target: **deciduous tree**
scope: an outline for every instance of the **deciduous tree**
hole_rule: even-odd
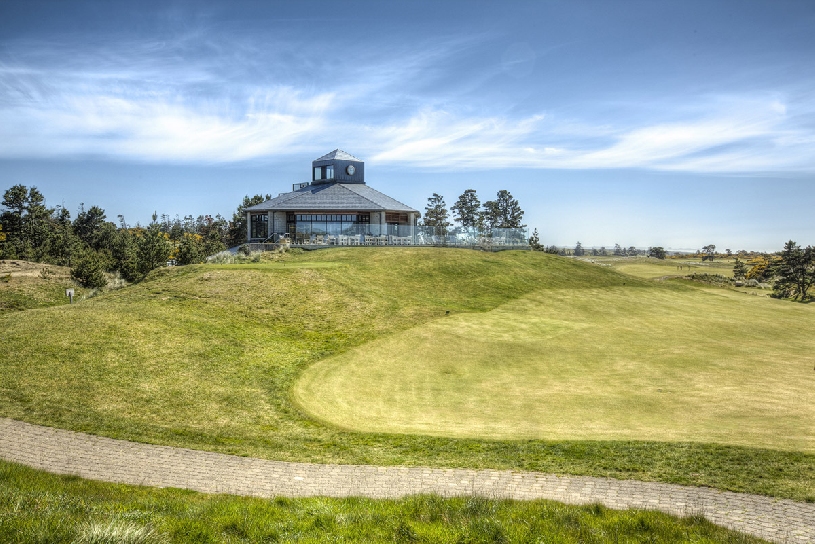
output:
[[[663,260],[667,257],[667,253],[664,248],[660,246],[654,247],[649,247],[648,252],[648,256]]]

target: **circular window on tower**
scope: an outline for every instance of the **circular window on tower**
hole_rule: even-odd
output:
[[[349,175],[353,175],[355,172],[355,167],[352,165],[348,165],[346,169],[347,174]]]

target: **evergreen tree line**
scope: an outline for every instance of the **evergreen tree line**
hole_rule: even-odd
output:
[[[155,213],[147,226],[128,226],[123,216],[119,215],[117,224],[108,220],[105,210],[97,206],[85,207],[81,204],[76,217],[72,219],[69,211],[62,206],[48,207],[44,196],[37,188],[15,185],[4,192],[0,217],[0,259],[20,259],[70,267],[72,276],[85,287],[101,288],[108,282],[105,273],[118,273],[127,281],[138,281],[152,270],[173,260],[178,264],[190,264],[203,262],[207,256],[246,242],[245,208],[263,201],[264,196],[245,197],[230,222],[221,216],[200,215],[170,218],[166,214],[159,218]]]
[[[452,225],[450,219],[452,213],[452,219],[461,227],[467,229],[474,229],[482,232],[494,229],[517,229],[526,227],[522,222],[524,213],[517,200],[506,190],[499,190],[495,200],[488,200],[482,204],[475,190],[468,188],[448,210],[443,196],[437,193],[428,198],[422,223],[426,227],[434,227],[441,233],[445,233]]]
[[[607,256],[611,255],[618,256],[628,256],[647,255],[654,256],[661,259],[665,259],[665,251],[662,247],[650,248],[646,251],[640,250],[633,246],[627,248],[616,244],[612,251],[604,247],[586,249],[580,241],[577,242],[574,248],[541,245],[537,229],[534,230],[529,240],[530,247],[534,250],[565,256]]]

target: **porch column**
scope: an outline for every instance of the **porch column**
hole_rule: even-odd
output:
[[[246,215],[246,219],[247,231],[246,233],[247,241],[251,241],[251,214],[247,210]]]

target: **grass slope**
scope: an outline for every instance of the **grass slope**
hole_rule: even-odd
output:
[[[695,441],[815,452],[815,371],[815,338],[810,333],[815,320],[813,308],[784,301],[764,300],[726,290],[610,288],[596,289],[548,289],[531,294],[487,312],[461,314],[375,340],[336,357],[325,359],[308,368],[295,388],[297,401],[320,419],[342,427],[362,431],[416,433],[459,437]]]
[[[138,542],[146,544],[172,542],[434,542],[524,542],[541,541],[557,543],[586,542],[646,542],[757,543],[762,541],[718,527],[697,516],[682,519],[650,511],[614,511],[598,506],[569,506],[547,501],[520,502],[471,498],[442,499],[436,496],[419,496],[398,500],[336,499],[314,498],[269,500],[201,494],[187,491],[108,484],[48,474],[0,461],[0,541],[22,543]]]
[[[485,253],[434,248],[343,248],[289,257],[280,262],[266,264],[181,267],[156,271],[147,281],[68,306],[0,316],[4,348],[0,353],[0,415],[43,424],[126,439],[285,460],[412,465],[490,467],[656,480],[815,500],[815,456],[806,453],[719,445],[646,441],[567,441],[467,439],[345,431],[318,422],[302,412],[289,398],[298,375],[316,361],[444,317],[447,310],[453,315],[486,312],[538,290],[627,288],[633,293],[692,291],[690,287],[668,287],[569,259],[529,252]]]
[[[17,260],[0,260],[0,315],[8,313],[65,304],[69,302],[65,294],[65,288],[74,288],[78,300],[86,293],[84,289],[75,284],[71,278],[69,268]]]

